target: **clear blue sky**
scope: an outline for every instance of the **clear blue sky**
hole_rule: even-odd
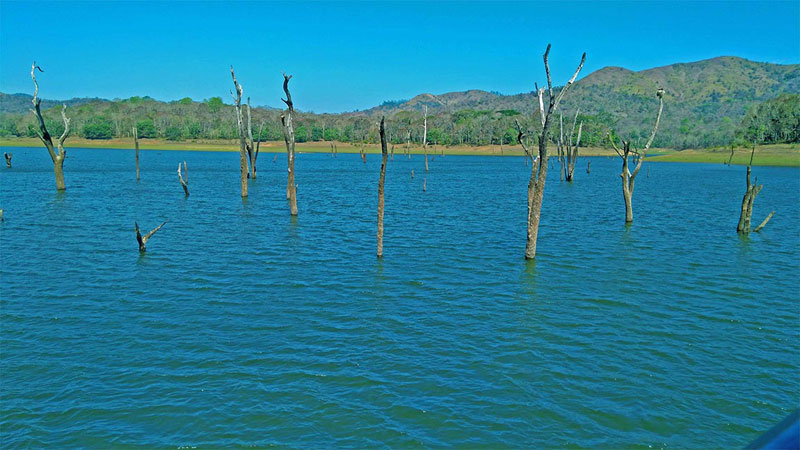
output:
[[[425,91],[436,94],[475,88],[509,94],[532,91],[534,82],[545,80],[541,57],[547,43],[552,41],[551,62],[555,84],[565,83],[585,50],[588,59],[581,76],[611,64],[635,70],[726,55],[783,64],[800,62],[800,2],[578,2],[466,3],[457,2],[303,3],[246,2],[236,3],[62,2],[48,3],[1,0],[0,5],[0,91],[33,93],[28,69],[34,58],[46,71],[39,77],[42,97],[52,99],[79,97],[123,98],[147,95],[162,100],[219,96],[230,103],[230,63],[254,105],[280,106],[282,71],[293,74],[292,92],[297,109],[319,112],[336,112],[368,108],[386,100],[407,99]]]

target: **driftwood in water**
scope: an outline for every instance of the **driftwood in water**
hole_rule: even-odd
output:
[[[70,132],[70,120],[66,116],[66,105],[64,105],[61,114],[64,124],[64,130],[57,144],[57,150],[47,129],[40,110],[41,99],[38,98],[38,92],[39,88],[35,76],[35,70],[43,71],[34,61],[31,70],[31,76],[35,86],[35,90],[32,101],[34,107],[32,111],[36,117],[38,122],[38,126],[37,135],[46,147],[54,165],[54,172],[57,190],[62,191],[66,189],[65,187],[63,171],[63,165],[66,154],[64,147],[64,143]]]
[[[179,163],[177,171],[179,179],[185,193],[185,196],[189,197],[188,182],[188,169],[184,160],[183,165],[184,171],[183,169],[184,174],[182,176],[181,169],[181,164]]]
[[[587,166],[586,173],[589,174],[590,174],[590,167],[591,161],[589,161],[591,160],[587,161]]]
[[[755,146],[753,146],[750,161],[746,170],[746,191],[743,197],[739,221],[737,227],[737,232],[745,234],[750,232],[753,205],[755,198],[764,186],[757,184],[757,178],[751,185],[751,169]],[[772,211],[758,227],[754,231],[759,232],[768,222],[772,217],[775,211]]]
[[[378,203],[377,234],[377,257],[382,259],[383,253],[383,235],[384,225],[383,221],[384,215],[384,186],[387,161],[387,142],[384,123],[385,121],[383,116],[380,122],[380,133],[382,156],[382,160],[380,172],[378,191],[379,198]]]
[[[652,144],[658,128],[663,109],[663,89],[659,89],[656,94],[659,100],[659,108],[653,130],[650,137],[642,151],[631,150],[631,140],[625,141],[620,138],[622,149],[618,148],[609,132],[609,140],[612,146],[623,162],[621,175],[623,196],[625,205],[625,223],[633,223],[632,200],[632,196],[634,189],[634,182],[649,149]],[[628,158],[633,153],[635,166],[633,173],[629,169],[629,165]]]
[[[146,244],[151,237],[159,230],[163,227],[166,222],[165,221],[145,235],[144,237],[141,235],[138,223],[135,222],[135,226],[136,236],[138,242],[139,248],[140,253],[146,253]]]
[[[139,158],[139,149],[138,132],[137,127],[133,127],[132,132],[134,138],[135,150],[136,177],[137,181],[140,181]]]
[[[4,153],[4,157],[8,168],[11,168],[12,166],[11,162],[12,160],[12,154],[10,153]]]
[[[292,122],[294,113],[293,103],[288,86],[289,81],[293,75],[284,75],[283,89],[286,95],[286,99],[281,100],[287,105],[287,110],[281,114],[280,118],[283,126],[284,138],[287,151],[288,167],[287,190],[287,198],[290,203],[290,213],[293,217],[298,215],[296,194],[295,173],[294,165],[295,161],[295,135]]]
[[[549,43],[543,57],[547,80],[549,95],[549,102],[547,110],[545,111],[543,99],[545,88],[537,89],[538,93],[539,109],[542,127],[542,132],[539,137],[539,153],[536,159],[532,161],[532,169],[528,187],[527,203],[528,207],[527,233],[525,255],[525,259],[534,259],[536,252],[538,230],[548,165],[548,156],[547,145],[552,115],[557,109],[563,97],[572,85],[577,77],[585,61],[586,56],[584,52],[576,70],[571,78],[555,96],[553,90],[548,58],[551,46]],[[518,143],[523,144],[524,133],[518,127]],[[523,145],[527,155],[532,158],[530,150]]]
[[[424,106],[423,136],[422,141],[424,154],[425,164],[425,172],[428,172],[428,167],[427,144],[427,106]]]
[[[243,93],[243,89],[236,79],[233,67],[231,65],[231,73],[235,89],[235,93],[231,93],[234,103],[237,121],[237,127],[240,144],[240,175],[241,197],[248,197],[248,183],[247,183],[249,171],[248,166],[248,146],[241,101]]]

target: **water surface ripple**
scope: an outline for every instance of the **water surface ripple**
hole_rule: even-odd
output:
[[[0,432],[3,447],[79,447],[278,446],[294,448],[362,447],[742,447],[800,404],[800,232],[800,171],[789,168],[753,168],[764,188],[755,203],[755,222],[774,209],[776,214],[763,233],[741,238],[734,232],[744,186],[744,168],[696,164],[645,163],[634,192],[635,225],[625,228],[618,159],[593,158],[591,175],[579,167],[574,184],[561,183],[554,163],[545,194],[536,262],[524,262],[526,190],[530,170],[520,158],[436,156],[425,175],[422,157],[397,155],[387,169],[384,260],[375,259],[378,155],[363,164],[358,155],[300,154],[296,160],[300,218],[291,220],[285,198],[286,156],[264,153],[246,202],[239,197],[237,153],[142,151],[142,181],[136,183],[132,151],[71,149],[65,167],[68,192],[55,193],[51,163],[44,149],[14,149],[14,168],[0,170],[0,203],[6,218],[0,226],[0,386]],[[148,229],[168,220],[140,257],[133,232],[133,220]],[[191,196],[185,199],[175,173],[178,161],[188,162]]]

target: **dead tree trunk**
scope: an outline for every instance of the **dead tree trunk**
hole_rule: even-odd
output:
[[[750,232],[753,203],[756,197],[763,187],[763,185],[758,185],[756,177],[755,183],[751,184],[751,167],[755,149],[755,144],[751,153],[751,157],[746,172],[746,191],[743,197],[739,221],[737,227],[737,232],[746,234]],[[764,227],[774,214],[774,210],[767,217],[754,231],[759,232]]]
[[[406,153],[409,160],[411,158],[410,149],[411,132],[410,130],[406,130],[407,134],[407,140]]]
[[[591,161],[589,161],[591,160],[587,161],[587,166],[586,173],[589,174],[590,174],[590,167]]]
[[[189,195],[188,184],[188,169],[185,160],[183,163],[184,173],[182,176],[181,169],[181,164],[179,163],[177,172],[179,177],[179,180],[183,188],[186,197],[190,196]]]
[[[380,134],[382,154],[382,162],[380,172],[378,191],[379,200],[378,201],[377,237],[377,257],[382,259],[383,253],[384,209],[384,186],[387,161],[387,141],[385,133],[384,120],[382,116],[380,124]]]
[[[241,100],[243,93],[243,89],[236,79],[233,67],[231,65],[231,73],[236,93],[231,93],[234,103],[237,120],[238,131],[240,143],[240,173],[241,197],[246,198],[248,195],[248,185],[247,181],[248,177],[248,154],[243,113],[242,111]]]
[[[286,95],[286,99],[282,99],[287,106],[287,110],[280,116],[283,127],[285,143],[287,151],[288,167],[287,192],[287,198],[290,203],[290,213],[293,217],[298,215],[296,194],[295,175],[294,165],[295,159],[295,136],[292,123],[294,112],[292,99],[289,91],[288,84],[292,76],[284,74],[283,88]]]
[[[546,112],[543,103],[544,88],[538,90],[539,109],[542,126],[542,132],[539,138],[539,154],[533,162],[528,188],[528,196],[527,203],[528,207],[527,236],[525,255],[526,260],[535,258],[541,209],[548,166],[548,156],[547,147],[548,135],[551,125],[552,114],[556,111],[563,97],[577,77],[585,61],[586,54],[583,53],[581,60],[575,72],[571,78],[560,91],[556,97],[553,92],[552,83],[548,59],[551,46],[549,43],[543,57],[547,79],[549,95],[549,104]],[[531,155],[530,149],[526,148],[524,144],[524,134],[519,128],[518,142],[523,145],[526,154]]]
[[[35,76],[35,70],[44,71],[33,62],[31,70],[31,76],[35,86],[35,90],[32,101],[34,108],[32,110],[37,119],[39,127],[37,134],[40,139],[46,147],[54,165],[54,172],[57,189],[59,191],[65,191],[65,187],[63,171],[63,165],[66,154],[64,147],[64,143],[70,132],[70,120],[65,116],[66,106],[64,104],[61,114],[64,124],[64,131],[58,140],[57,147],[57,151],[50,134],[47,130],[42,116],[40,110],[41,99],[38,98],[38,92],[39,88]]]
[[[635,159],[635,169],[630,173],[628,159],[631,153],[631,140],[625,141],[621,139],[622,149],[618,148],[609,132],[609,139],[614,149],[622,160],[623,164],[620,176],[622,180],[622,189],[625,206],[625,224],[633,222],[632,200],[635,178],[639,171],[646,156],[647,152],[652,144],[657,131],[663,109],[663,89],[659,89],[656,94],[659,99],[659,108],[654,127],[650,137],[641,153],[635,149],[633,152]]]
[[[425,164],[425,172],[428,172],[428,167],[427,144],[427,106],[424,106],[424,119],[423,128],[424,128],[422,141],[424,154]]]
[[[247,126],[246,124],[247,137],[246,148],[249,160],[249,172],[248,174],[249,178],[256,179],[256,170],[255,163],[257,156],[256,149],[254,145],[252,133],[251,106],[250,108],[250,97],[248,97],[246,106],[247,116]]]
[[[566,167],[565,178],[568,183],[573,181],[575,165],[577,160],[579,147],[582,134],[582,127],[583,123],[581,122],[578,128],[577,140],[573,141],[573,137],[578,115],[580,110],[578,109],[573,120],[573,122],[568,141],[565,143],[566,147],[565,146]]]
[[[563,122],[563,114],[559,112],[559,136],[557,142],[558,161],[560,165],[559,176],[562,183],[566,172],[564,153],[564,145]]]
[[[166,221],[165,221],[144,236],[141,235],[138,223],[135,222],[135,226],[136,236],[138,242],[139,248],[139,253],[146,253],[146,244],[151,237],[165,225]]]
[[[12,160],[12,154],[10,153],[4,153],[4,157],[8,168],[11,168],[12,166],[11,162]]]
[[[132,133],[133,133],[134,140],[135,146],[135,154],[136,172],[136,176],[137,182],[140,181],[139,158],[139,150],[138,131],[136,127],[133,127]]]

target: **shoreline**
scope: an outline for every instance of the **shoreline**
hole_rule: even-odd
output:
[[[238,140],[218,140],[168,141],[160,139],[140,139],[140,151],[200,151],[237,152],[239,148]],[[678,151],[670,149],[653,149],[654,155],[647,158],[647,162],[671,162],[725,164],[730,156],[730,149],[693,149]],[[761,166],[800,167],[800,147],[796,144],[757,146],[753,166]],[[428,149],[428,153],[433,156],[440,155],[443,149],[445,155],[506,156],[522,156],[524,152],[519,145],[502,147],[502,152],[499,145],[485,146],[452,146],[444,148],[432,145]],[[91,140],[83,138],[75,138],[67,140],[67,148],[114,149],[134,150],[132,138],[118,138],[106,140]],[[330,153],[331,142],[316,142],[296,143],[296,150],[301,153]],[[42,147],[38,138],[16,138],[0,138],[0,147]],[[617,156],[612,148],[582,147],[578,156]],[[268,153],[285,153],[284,143],[280,141],[267,141],[261,143],[261,151]],[[748,165],[751,149],[735,149],[731,165]],[[360,153],[362,146],[345,143],[335,142],[338,153]],[[380,147],[375,144],[367,144],[362,147],[365,153],[380,154]],[[409,150],[411,154],[424,154],[422,147],[412,145]],[[397,143],[394,147],[395,153],[404,154],[406,146]]]

